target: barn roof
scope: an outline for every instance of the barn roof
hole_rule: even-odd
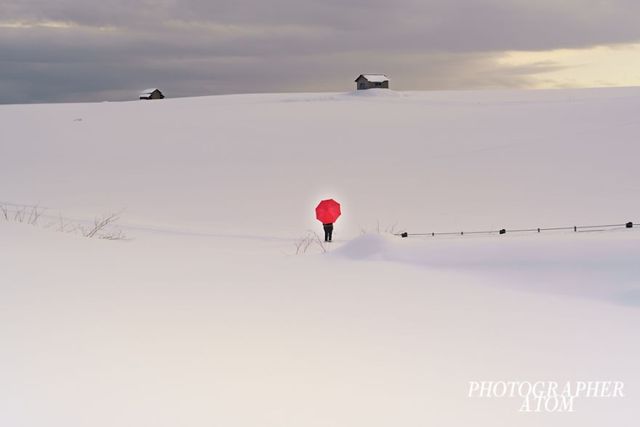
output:
[[[363,78],[373,83],[381,83],[387,81],[389,81],[389,79],[386,75],[382,74],[362,74],[355,80],[356,82],[362,78]]]
[[[140,93],[141,96],[146,95],[150,95],[157,90],[159,91],[159,89],[155,88],[150,88],[142,91]]]

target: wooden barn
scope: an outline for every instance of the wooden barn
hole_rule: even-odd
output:
[[[363,90],[375,88],[389,88],[389,79],[386,75],[382,74],[361,74],[355,81],[357,84],[357,90]]]
[[[164,96],[160,90],[156,88],[151,88],[145,90],[140,93],[139,98],[139,99],[144,100],[164,99]]]

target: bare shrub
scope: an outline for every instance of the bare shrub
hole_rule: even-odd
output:
[[[96,218],[92,227],[87,228],[85,227],[81,227],[81,232],[85,237],[92,238],[96,237],[98,238],[110,240],[121,240],[126,239],[126,237],[121,230],[109,230],[110,226],[119,220],[119,214],[113,213],[109,215],[101,218]]]
[[[9,222],[25,223],[34,226],[40,226],[44,228],[50,228],[56,226],[56,230],[60,232],[71,233],[79,233],[83,236],[89,238],[98,238],[108,240],[127,240],[126,236],[120,229],[114,228],[114,224],[120,219],[120,213],[115,213],[102,217],[98,217],[94,219],[93,225],[87,226],[78,221],[70,220],[64,217],[60,213],[58,217],[44,214],[46,210],[37,206],[0,205],[0,217]],[[53,219],[46,224],[40,225],[39,221],[43,217]]]
[[[90,238],[95,237],[102,230],[106,227],[112,222],[117,221],[118,217],[115,213],[103,218],[98,218],[94,219],[94,225],[90,228],[81,230],[84,236]]]
[[[27,222],[31,225],[37,225],[39,219],[42,215],[44,212],[44,210],[41,210],[38,205],[34,205],[36,206],[31,207],[31,210],[29,214]]]
[[[327,248],[325,244],[319,234],[314,231],[308,230],[307,234],[294,243],[296,250],[296,255],[304,254],[312,247],[318,247],[322,253],[327,253]]]
[[[306,235],[299,240],[293,243],[296,248],[296,255],[302,254],[306,253],[309,247],[312,244],[313,240],[309,238],[311,237],[308,235]]]
[[[14,213],[13,221],[21,223],[24,222],[25,212],[26,212],[26,208],[22,207],[23,208],[17,208],[15,212]]]
[[[323,253],[326,253],[327,252],[327,248],[324,241],[323,241],[318,233],[314,232],[313,233],[313,234],[315,238],[315,242],[319,247]]]

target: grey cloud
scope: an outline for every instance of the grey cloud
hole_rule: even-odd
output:
[[[162,0],[113,0],[97,2],[74,0],[3,0],[0,6],[0,103],[19,102],[118,99],[126,98],[135,88],[159,85],[175,96],[254,91],[309,90],[350,90],[353,75],[365,70],[392,73],[395,88],[412,89],[496,87],[527,86],[531,73],[552,69],[553,64],[542,64],[532,67],[509,67],[497,65],[496,56],[504,50],[538,50],[633,42],[640,40],[640,28],[637,24],[640,2],[628,0],[562,0],[484,0],[451,1],[441,0],[326,0],[321,2],[308,0]],[[49,21],[71,23],[71,28],[50,28]]]
[[[188,0],[184,1],[170,0],[117,0],[90,2],[78,0],[4,1],[0,15],[5,19],[44,19],[66,21],[95,26],[118,26],[132,30],[161,28],[169,19],[253,27],[276,27],[289,25],[326,27],[340,34],[344,43],[373,41],[399,47],[409,45],[428,49],[464,51],[490,51],[510,49],[543,49],[626,42],[640,39],[640,30],[637,21],[640,5],[636,0],[463,0],[325,0],[321,2],[310,0]]]

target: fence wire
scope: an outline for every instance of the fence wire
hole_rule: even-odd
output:
[[[578,232],[584,230],[611,229],[631,229],[640,224],[630,221],[625,223],[596,225],[579,225],[559,227],[539,227],[519,229],[511,229],[503,228],[495,230],[479,230],[451,232],[408,233],[410,232],[394,233],[394,235],[404,238],[411,237],[426,237],[449,236],[457,236],[462,237],[466,235],[502,235],[518,233],[540,233],[550,231],[569,231]]]

